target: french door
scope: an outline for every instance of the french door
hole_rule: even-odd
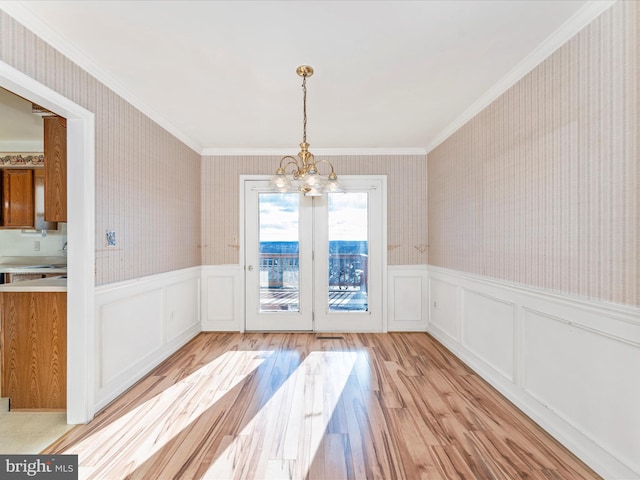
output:
[[[329,193],[319,197],[306,197],[298,193],[274,193],[266,180],[244,180],[246,330],[311,331],[345,332],[350,331],[383,331],[382,281],[386,244],[384,197],[384,179],[380,177],[341,178],[345,192]]]

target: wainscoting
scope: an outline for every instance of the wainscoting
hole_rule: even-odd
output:
[[[200,320],[200,267],[185,269],[123,282],[119,282],[96,288],[95,305],[96,310],[95,341],[95,372],[94,413],[105,406],[201,331]]]
[[[427,265],[406,265],[404,266],[388,266],[387,273],[387,331],[403,331],[407,332],[414,331],[426,331],[428,318],[428,296]]]
[[[202,300],[201,309],[201,322],[203,331],[230,331],[234,332],[243,331],[245,327],[244,314],[244,268],[240,265],[203,265],[201,269]]]
[[[203,331],[244,331],[244,269],[239,265],[202,266],[202,302],[201,306]],[[428,310],[427,293],[427,265],[409,265],[407,266],[389,266],[387,274],[387,290],[386,321],[387,331],[426,331]]]
[[[640,309],[587,301],[431,266],[428,270],[429,332],[527,414],[606,479],[635,479],[640,478],[640,348]]]

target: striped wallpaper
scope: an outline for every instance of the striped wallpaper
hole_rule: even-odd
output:
[[[428,155],[430,264],[599,300],[640,307],[640,2],[618,2]]]
[[[100,285],[198,265],[200,261],[200,156],[182,143],[105,86],[0,10],[0,60],[12,66],[96,114],[96,284]],[[116,231],[117,248],[105,249],[105,230]]]
[[[382,155],[378,156],[344,156],[330,157],[339,175],[387,175],[388,255],[388,263],[392,265],[426,264],[428,252],[426,248],[427,236],[426,211],[427,207],[426,182],[426,159],[424,155]],[[202,264],[236,264],[240,262],[237,242],[240,218],[239,205],[239,175],[272,175],[277,167],[280,158],[273,156],[203,156],[202,171]]]

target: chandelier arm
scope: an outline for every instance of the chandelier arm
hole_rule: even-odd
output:
[[[335,173],[333,164],[329,161],[324,159],[317,162],[313,162],[317,165],[321,163],[325,163],[329,165],[331,170],[330,173]]]
[[[297,166],[297,161],[295,157],[288,155],[283,157],[282,157],[280,161],[280,168],[286,169],[286,165],[287,166],[292,163],[295,163]],[[288,159],[292,160],[286,164],[283,167],[283,162]]]
[[[295,179],[298,175],[299,175],[301,171],[299,163],[294,159],[294,160],[287,163],[284,167],[285,173],[288,166],[292,165],[296,168],[289,173],[294,176]]]
[[[313,68],[307,65],[301,65],[296,69],[296,73],[303,78],[302,84],[303,96],[303,140],[300,144],[300,151],[296,157],[288,155],[280,158],[279,167],[272,179],[273,186],[281,192],[287,191],[290,186],[290,182],[287,176],[291,175],[293,179],[303,182],[297,189],[308,196],[320,196],[326,191],[342,191],[333,164],[327,160],[321,160],[316,163],[315,157],[309,150],[309,145],[307,141],[307,88],[306,84],[307,78],[313,75]],[[325,181],[318,171],[318,163],[328,163],[330,171]]]

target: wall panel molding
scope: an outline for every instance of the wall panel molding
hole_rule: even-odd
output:
[[[388,297],[387,308],[387,331],[426,331],[428,318],[427,289],[427,265],[407,265],[403,266],[387,266],[387,293]]]
[[[200,320],[200,267],[190,268],[112,284],[96,288],[95,307],[95,376],[94,411],[98,411],[139,380],[156,366],[180,348],[201,331]]]
[[[633,366],[640,365],[640,308],[625,306],[570,297],[522,285],[429,265],[429,315],[428,332],[603,477],[615,479],[640,478],[640,413],[640,378]]]
[[[201,267],[202,303],[201,309],[202,315],[202,331],[244,331],[245,325],[244,302],[245,298],[244,287],[244,268],[240,265],[210,265]]]

